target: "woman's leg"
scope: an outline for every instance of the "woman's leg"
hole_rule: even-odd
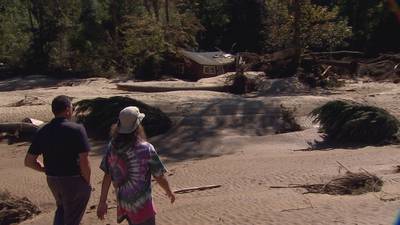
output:
[[[153,216],[153,217],[149,219],[144,222],[138,224],[132,223],[128,220],[129,225],[153,225],[157,224],[155,222],[155,216]]]

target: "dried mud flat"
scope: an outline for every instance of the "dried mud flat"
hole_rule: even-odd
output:
[[[209,185],[222,185],[218,188],[182,194],[178,195],[175,205],[170,205],[159,187],[154,185],[154,197],[158,211],[157,220],[159,224],[211,224],[390,224],[394,221],[400,202],[400,174],[395,171],[400,162],[400,146],[367,147],[356,149],[331,149],[323,151],[301,151],[308,147],[308,142],[320,138],[316,128],[311,123],[307,115],[313,108],[333,99],[350,99],[383,107],[400,118],[400,88],[398,84],[357,81],[347,82],[345,87],[323,92],[270,95],[251,94],[241,97],[219,92],[203,91],[180,91],[157,93],[128,92],[116,89],[115,81],[100,78],[47,82],[35,82],[36,78],[30,80],[0,81],[0,122],[18,121],[26,117],[30,117],[46,121],[52,118],[49,105],[54,95],[65,94],[74,97],[74,101],[89,98],[119,95],[132,97],[151,105],[159,107],[173,119],[176,125],[171,131],[152,140],[170,170],[169,179],[173,189]],[[2,141],[0,145],[0,174],[1,178],[0,189],[7,189],[14,195],[28,198],[39,207],[43,213],[21,224],[51,224],[55,206],[43,175],[23,167],[23,158],[28,147],[27,143],[8,145]],[[272,189],[268,187],[278,185],[322,183],[345,171],[339,171],[337,160],[353,171],[358,171],[362,168],[382,178],[384,182],[382,191],[355,196],[335,196],[323,194],[303,194],[304,189]],[[103,143],[93,141],[94,148],[90,158],[92,166],[94,190],[83,221],[83,225],[96,224],[116,224],[115,208],[110,210],[105,221],[97,220],[95,210],[100,190],[102,172],[98,169]],[[274,108],[282,105],[289,108],[296,108],[296,117],[305,130],[291,133],[271,135]],[[34,99],[38,104],[15,106],[17,102],[29,98]],[[111,193],[109,206],[116,206]]]

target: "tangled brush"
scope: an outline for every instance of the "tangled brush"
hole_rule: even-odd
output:
[[[77,121],[84,124],[90,135],[96,138],[108,138],[111,125],[117,122],[119,113],[124,108],[130,106],[134,106],[138,107],[140,111],[146,115],[142,123],[146,133],[150,137],[164,133],[172,126],[172,122],[167,115],[157,108],[148,105],[137,100],[126,97],[115,96],[108,98],[99,98],[82,100],[74,104],[76,108],[75,110]]]
[[[311,114],[314,118],[315,123],[319,122],[321,126],[321,130],[326,134],[326,141],[332,141],[338,144],[370,144],[375,145],[382,144],[395,143],[399,141],[399,131],[400,123],[398,119],[390,114],[384,109],[372,106],[357,103],[349,101],[336,100],[329,102],[324,105],[313,110]]]
[[[2,225],[13,224],[18,223],[30,218],[34,215],[36,215],[41,212],[38,207],[33,204],[29,199],[25,198],[17,198],[12,196],[7,192],[0,192],[0,224]]]
[[[307,193],[317,193],[335,195],[357,195],[366,193],[371,192],[379,192],[383,184],[382,180],[376,176],[365,172],[357,173],[347,172],[345,175],[331,180],[324,184],[299,185],[294,185],[293,188],[305,188],[307,191]]]
[[[326,183],[318,184],[304,184],[306,185],[293,184],[286,186],[272,186],[269,188],[303,188],[308,191],[304,194],[311,193],[315,193],[335,195],[358,195],[370,192],[379,192],[383,185],[382,179],[373,174],[372,174],[367,171],[362,169],[362,172],[356,173],[352,172],[338,162],[341,167],[348,171],[342,176],[337,177],[331,180]]]

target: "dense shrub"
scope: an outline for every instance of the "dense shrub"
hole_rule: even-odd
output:
[[[237,73],[231,78],[232,80],[232,84],[229,91],[234,94],[245,94],[247,91],[248,81],[249,79],[242,73]]]
[[[315,109],[310,114],[315,117],[314,122],[319,122],[322,130],[326,135],[326,140],[335,142],[337,144],[385,144],[399,141],[399,131],[400,121],[390,114],[385,110],[377,107],[365,105],[353,102],[337,100],[329,102],[322,106]]]
[[[119,112],[124,108],[130,106],[137,106],[140,110],[140,111],[146,115],[142,123],[148,137],[156,136],[165,132],[171,127],[172,123],[168,116],[159,109],[148,105],[137,100],[126,97],[116,96],[115,97],[105,98],[86,99],[75,103],[76,111],[77,121],[83,123],[88,131],[89,135],[95,138],[107,138],[109,135],[111,125],[117,122]]]

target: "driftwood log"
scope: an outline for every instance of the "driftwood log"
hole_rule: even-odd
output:
[[[191,90],[196,91],[202,91],[200,90],[208,91],[224,92],[229,88],[224,84],[204,84],[189,82],[175,82],[174,84],[172,80],[167,82],[155,82],[151,83],[149,82],[145,83],[135,82],[128,82],[115,84],[119,90],[122,90],[136,92],[159,92],[182,91],[189,91]]]
[[[356,60],[348,61],[350,60],[341,60],[321,59],[317,58],[313,57],[315,58],[305,58],[302,60],[309,63],[307,64],[316,65],[326,65],[337,68],[344,69],[347,71],[348,71],[353,74],[359,73],[358,72],[359,66],[359,62]]]
[[[10,134],[21,133],[34,133],[38,130],[39,126],[36,125],[31,123],[23,122],[13,122],[9,123],[0,123],[0,133],[6,133]]]
[[[8,139],[8,143],[11,144],[22,141],[30,141],[33,137],[40,127],[40,126],[44,124],[44,122],[42,121],[30,118],[26,118],[21,122],[0,123],[0,140],[3,139]]]
[[[400,54],[382,54],[375,58],[369,59],[365,59],[363,53],[359,52],[351,51],[338,51],[336,52],[313,52],[303,55],[303,60],[313,61],[314,65],[328,65],[333,66],[337,68],[345,69],[354,74],[358,74],[359,72],[363,75],[367,75],[379,78],[379,76],[387,77],[390,75],[399,75],[400,69]]]
[[[335,51],[331,52],[311,52],[307,54],[305,54],[306,56],[309,55],[317,57],[325,56],[329,57],[333,56],[334,57],[363,57],[364,55],[364,53],[363,52],[355,51]]]
[[[240,57],[242,57],[246,65],[247,64],[267,64],[273,62],[280,61],[293,58],[295,54],[295,49],[291,48],[290,48],[278,51],[268,54],[259,55],[255,53],[247,52],[241,52],[239,53]]]
[[[205,186],[193,187],[188,188],[180,189],[174,191],[174,193],[179,194],[189,193],[195,191],[200,191],[204,190],[218,188],[222,186],[220,185],[209,185]]]
[[[385,61],[389,61],[400,62],[400,54],[392,54],[394,55],[387,54],[383,54],[379,56],[379,57],[368,60],[363,63],[369,64]]]

